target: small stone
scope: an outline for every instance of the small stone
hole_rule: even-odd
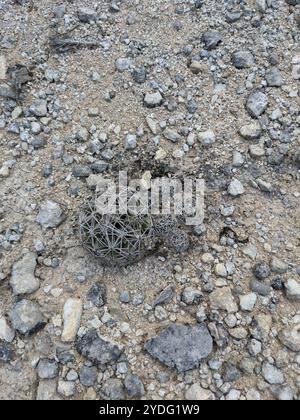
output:
[[[282,372],[273,365],[269,364],[271,363],[266,363],[265,365],[264,363],[262,370],[262,374],[264,378],[269,384],[274,385],[279,384],[279,385],[284,383],[284,377]]]
[[[78,15],[79,20],[83,23],[90,23],[97,20],[97,12],[93,9],[86,7],[82,7],[80,8],[79,8],[77,13]]]
[[[270,286],[259,281],[255,279],[251,279],[250,286],[251,291],[258,294],[262,296],[268,296],[271,292],[272,291]]]
[[[15,332],[8,324],[5,318],[4,317],[0,317],[0,340],[5,341],[8,343],[12,343],[15,337]]]
[[[42,314],[38,305],[28,300],[24,299],[15,304],[12,309],[10,313],[10,318],[13,328],[23,335],[27,336],[37,332],[45,326],[45,320]]]
[[[158,335],[146,342],[145,349],[151,356],[157,359],[162,363],[169,367],[175,368],[180,372],[184,372],[198,367],[202,359],[203,359],[210,355],[213,349],[213,342],[210,334],[205,325],[188,326],[175,324],[172,324]]]
[[[172,299],[174,295],[174,289],[172,286],[168,286],[163,290],[155,300],[153,306],[163,305],[169,303]]]
[[[300,283],[297,281],[293,279],[288,279],[286,283],[284,284],[286,292],[287,297],[291,300],[299,301],[300,299]]]
[[[259,122],[254,122],[252,123],[241,127],[240,131],[240,135],[247,140],[253,140],[257,139],[261,136],[262,132],[262,128]]]
[[[39,378],[42,379],[53,379],[57,377],[59,372],[58,364],[55,360],[45,359],[41,359],[38,364],[37,369]]]
[[[120,294],[120,302],[123,303],[129,303],[130,301],[130,296],[129,292],[125,291],[122,291]]]
[[[164,137],[168,140],[174,143],[178,143],[176,142],[180,141],[181,137],[176,131],[168,128],[164,131]]]
[[[194,401],[214,401],[215,397],[213,393],[209,390],[203,388],[198,384],[194,384],[186,391],[185,395],[185,399],[187,400]]]
[[[254,308],[257,301],[257,297],[255,293],[251,293],[240,297],[240,304],[241,310],[251,312]]]
[[[122,381],[118,379],[113,378],[109,378],[103,385],[101,389],[101,393],[104,395],[105,399],[112,400],[118,400],[118,401],[126,399],[124,387]]]
[[[125,139],[125,146],[126,150],[132,150],[136,148],[137,144],[137,137],[136,135],[128,134]]]
[[[136,83],[141,84],[145,83],[147,78],[147,72],[145,68],[143,68],[145,67],[135,68],[132,74],[133,79]]]
[[[281,331],[279,335],[279,338],[282,343],[289,349],[294,352],[300,352],[300,324],[298,324],[292,328],[287,328]]]
[[[35,276],[35,269],[37,264],[36,260],[37,256],[36,253],[28,252],[18,261],[13,265],[11,278],[10,280],[10,284],[12,288],[15,295],[31,294],[38,290],[40,285],[40,281]]]
[[[59,380],[57,389],[58,393],[65,397],[71,397],[75,394],[76,388],[75,382]]]
[[[273,68],[266,72],[266,80],[269,87],[281,87],[283,84],[283,78],[281,73],[278,69],[273,67]]]
[[[86,127],[80,127],[76,133],[76,139],[80,142],[84,142],[88,141],[89,137],[89,133]]]
[[[50,82],[50,83],[59,82],[61,77],[61,75],[59,71],[57,70],[47,68],[45,72],[45,76],[46,80]]]
[[[248,345],[248,349],[249,353],[252,357],[255,357],[262,352],[262,346],[261,342],[255,339],[250,340],[250,341]]]
[[[97,380],[98,373],[97,368],[93,367],[83,366],[80,371],[79,373],[79,377],[80,381],[83,386],[90,387],[94,386]]]
[[[257,118],[262,115],[265,111],[267,107],[269,102],[267,96],[263,93],[259,91],[256,91],[251,94],[248,99],[247,102],[246,106],[249,113],[252,117]]]
[[[122,353],[122,349],[118,347],[118,346],[107,341],[98,336],[97,330],[89,330],[84,336],[77,340],[76,347],[77,351],[84,357],[96,365],[105,365],[113,363],[117,361],[120,357]]]
[[[144,385],[143,384],[140,378],[136,375],[132,374],[128,374],[125,378],[124,383],[125,388],[127,393],[130,398],[141,398],[145,393]]]
[[[91,288],[89,291],[87,296],[88,300],[92,302],[94,306],[99,307],[101,307],[105,305],[106,301],[106,286],[100,283],[95,283]]]
[[[1,55],[0,56],[0,80],[2,80],[6,79],[7,65],[5,56]]]
[[[238,69],[243,69],[252,67],[255,63],[254,57],[252,53],[248,51],[236,51],[232,56],[232,62],[234,66]]]
[[[224,375],[223,378],[225,382],[235,382],[239,380],[241,378],[242,374],[240,370],[235,366],[231,364],[228,364],[225,369]]]
[[[247,338],[248,334],[247,330],[245,328],[241,327],[239,327],[229,330],[229,334],[234,338],[238,340],[241,340]]]
[[[60,399],[58,395],[57,394],[57,385],[55,380],[43,380],[41,381],[40,381],[37,389],[37,393],[36,400],[39,401],[43,401],[58,400]]]
[[[37,117],[46,117],[48,112],[47,103],[47,101],[45,100],[36,100],[30,107],[30,112]]]
[[[197,290],[192,287],[186,287],[182,293],[181,296],[181,301],[188,305],[195,305],[200,304],[203,298],[203,293],[202,295],[201,291]]]
[[[229,287],[223,287],[225,288],[220,288],[211,293],[209,297],[211,308],[211,309],[222,310],[226,311],[229,313],[234,313],[238,311],[238,309],[237,304],[236,304],[232,295],[231,290]]]
[[[13,352],[12,347],[10,344],[6,343],[0,341],[0,363],[9,363],[13,358]]]
[[[85,166],[75,165],[72,170],[72,174],[74,177],[81,178],[87,178],[91,175],[92,171],[90,167],[83,165]]]
[[[36,219],[37,223],[38,223],[44,228],[53,228],[57,227],[65,220],[65,216],[63,211],[60,205],[53,201],[47,200],[41,204],[40,210]]]
[[[227,269],[225,265],[226,264],[220,263],[215,266],[215,271],[216,275],[220,277],[225,277],[225,279],[228,275]]]
[[[228,192],[231,196],[236,197],[240,196],[240,195],[244,194],[245,190],[242,183],[237,179],[233,179],[230,184],[228,188]]]
[[[76,337],[78,330],[80,326],[83,307],[81,299],[75,299],[71,298],[66,301],[64,306],[63,313],[64,326],[61,339],[65,342],[69,343],[74,341]]]
[[[278,258],[277,257],[273,257],[271,260],[270,265],[271,270],[273,273],[280,274],[285,274],[288,270],[288,265],[282,261]]]
[[[163,99],[162,95],[158,92],[154,93],[148,93],[145,95],[144,102],[147,108],[154,108],[161,105],[163,103]]]
[[[249,149],[250,155],[253,159],[258,159],[263,157],[264,155],[265,157],[265,151],[263,147],[259,145],[251,145]]]
[[[233,154],[233,166],[238,168],[243,166],[245,162],[245,158],[240,152],[236,151]]]
[[[271,183],[265,181],[261,179],[256,179],[256,182],[258,186],[260,189],[261,190],[265,192],[272,192],[272,187]]]
[[[190,69],[192,73],[197,75],[198,74],[205,72],[207,68],[204,64],[198,61],[192,61],[190,65]]]
[[[220,33],[216,31],[206,31],[202,36],[202,41],[204,44],[206,49],[208,50],[212,50],[216,48],[222,41],[222,37]]]
[[[253,269],[253,273],[256,278],[260,280],[263,280],[269,277],[271,273],[269,265],[266,263],[262,262],[257,264],[256,264]]]
[[[128,58],[118,58],[116,61],[116,68],[119,72],[123,72],[129,70],[130,67],[132,63],[130,59]]]
[[[200,141],[203,146],[207,147],[212,145],[215,143],[216,139],[215,133],[211,130],[206,130],[208,131],[200,132],[198,135]]]

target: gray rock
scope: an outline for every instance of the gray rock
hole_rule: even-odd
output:
[[[208,50],[212,50],[216,48],[222,41],[222,36],[219,32],[215,31],[206,31],[202,36],[202,41],[204,44],[206,49]]]
[[[259,91],[257,91],[252,93],[249,97],[247,101],[246,107],[249,113],[252,117],[257,118],[262,115],[265,111],[267,107],[269,102],[267,96],[263,93]]]
[[[211,309],[222,310],[226,311],[229,313],[234,313],[238,311],[238,307],[232,295],[230,287],[222,287],[224,288],[219,288],[212,292],[209,297]]]
[[[74,177],[81,178],[88,178],[92,173],[92,171],[90,167],[86,165],[75,165],[72,170],[72,174]]]
[[[280,384],[278,385],[283,384],[285,380],[284,377],[283,373],[277,368],[269,363],[265,363],[267,364],[264,364],[262,370],[262,374],[264,378],[269,384],[273,385]]]
[[[300,352],[300,324],[298,324],[292,328],[287,328],[281,331],[279,335],[279,338],[282,343],[289,349],[294,352]]]
[[[89,291],[87,296],[88,300],[92,302],[94,306],[99,307],[101,307],[105,305],[106,301],[106,286],[98,282],[93,285]]]
[[[300,299],[300,283],[297,281],[293,279],[288,279],[286,283],[284,284],[287,297],[292,300],[299,301]]]
[[[174,295],[174,289],[172,286],[168,286],[161,292],[154,302],[153,306],[163,305],[169,303],[172,299]]]
[[[41,204],[40,210],[37,216],[36,221],[44,228],[54,228],[59,226],[65,219],[66,218],[64,213],[61,207],[58,203],[55,202],[50,200],[47,200]]]
[[[57,392],[61,395],[68,398],[73,396],[75,394],[76,390],[76,386],[75,382],[69,381],[60,380],[58,383]]]
[[[273,67],[266,73],[266,80],[269,87],[281,87],[283,84],[283,78],[281,73],[278,69]]]
[[[240,135],[247,140],[253,140],[257,139],[261,136],[262,132],[262,128],[259,122],[254,122],[252,123],[241,127],[240,131]]]
[[[125,291],[122,291],[120,294],[120,302],[123,303],[129,303],[130,301],[130,296],[129,292]]]
[[[59,400],[60,398],[57,393],[57,385],[55,380],[43,380],[41,381],[40,381],[37,389],[37,393],[36,400],[39,401]]]
[[[241,310],[251,312],[254,308],[255,305],[257,301],[257,297],[255,293],[251,293],[240,297],[240,304]]]
[[[13,352],[12,347],[9,343],[5,343],[0,341],[0,363],[9,363],[13,358]]]
[[[257,279],[262,280],[263,280],[269,277],[271,273],[269,265],[266,263],[262,262],[257,264],[256,264],[253,269],[253,273]]]
[[[288,269],[288,265],[276,257],[273,257],[270,263],[270,267],[272,272],[279,274],[284,274],[286,273]]]
[[[30,112],[37,117],[46,117],[48,112],[47,103],[47,101],[45,100],[36,100],[30,107]]]
[[[231,364],[228,364],[225,368],[223,378],[225,382],[235,382],[239,380],[242,376],[242,372],[235,366]]]
[[[243,69],[251,67],[255,64],[255,62],[253,54],[249,51],[236,51],[232,56],[232,62],[234,66],[238,69]]]
[[[258,294],[262,296],[268,296],[271,292],[272,290],[270,286],[259,281],[255,279],[251,279],[250,286],[251,291]]]
[[[174,143],[178,143],[176,142],[180,141],[181,137],[176,131],[169,128],[167,128],[164,132],[164,137],[168,140]]]
[[[154,93],[148,93],[145,95],[144,102],[147,108],[154,108],[161,105],[163,102],[163,98],[159,91]]]
[[[59,369],[58,364],[55,360],[45,359],[41,359],[38,364],[37,369],[38,375],[40,379],[53,379],[57,377],[59,372]]]
[[[194,384],[186,391],[185,395],[185,399],[191,401],[214,401],[215,397],[213,393],[209,390],[203,388],[198,384]]]
[[[91,387],[94,386],[97,380],[98,372],[96,367],[92,367],[84,366],[80,369],[79,376],[81,384],[87,387]]]
[[[4,341],[8,343],[14,342],[13,341],[15,337],[15,332],[8,324],[5,318],[4,317],[0,317],[0,340]]]
[[[145,68],[143,68],[145,67],[135,68],[132,74],[133,79],[136,83],[141,84],[142,84],[146,81],[147,77],[147,72]]]
[[[63,314],[63,329],[61,339],[63,342],[70,343],[74,341],[76,337],[78,331],[80,327],[81,320],[83,308],[82,300],[77,298],[70,298],[64,303]]]
[[[82,337],[77,341],[76,346],[77,351],[84,357],[96,365],[105,365],[113,363],[117,361],[120,357],[122,353],[122,349],[116,345],[109,342],[99,337],[96,330],[90,330]]]
[[[124,381],[124,385],[127,393],[130,398],[141,398],[145,393],[144,385],[143,384],[141,380],[137,375],[133,374],[127,374]]]
[[[119,72],[123,72],[129,70],[130,67],[132,63],[130,59],[128,58],[120,58],[116,60],[116,68]]]
[[[192,287],[186,287],[182,293],[181,296],[181,301],[188,305],[195,305],[200,304],[203,298],[203,293],[202,295],[201,291],[197,290]]]
[[[137,137],[136,135],[128,134],[125,138],[125,146],[126,150],[132,150],[136,148],[137,144]]]
[[[104,395],[105,399],[112,400],[125,400],[126,398],[124,387],[122,381],[118,379],[112,378],[106,381],[103,385],[101,389],[101,393]]]
[[[12,288],[15,295],[29,294],[33,293],[38,290],[40,285],[40,281],[35,276],[35,269],[37,264],[36,259],[37,258],[36,253],[28,252],[18,261],[13,265],[11,278],[10,280],[10,284]]]
[[[188,326],[182,325],[172,324],[158,335],[146,342],[145,347],[146,351],[153,357],[157,359],[162,363],[169,367],[176,368],[180,373],[191,369],[197,368],[202,360],[210,355],[213,349],[213,340],[208,330],[205,325]]]
[[[272,389],[272,393],[278,401],[293,401],[294,399],[294,393],[291,387],[287,386],[282,386],[284,387],[277,387],[274,389]]]
[[[240,195],[244,194],[245,190],[242,183],[237,179],[233,179],[230,184],[228,188],[228,192],[231,196],[236,197],[240,196]]]
[[[24,299],[15,304],[12,309],[10,313],[10,319],[14,329],[18,331],[20,334],[28,336],[38,331],[44,327],[46,323],[43,315],[38,305],[28,300]]]
[[[78,9],[78,16],[79,20],[83,23],[89,23],[97,20],[97,12],[93,9],[86,7],[82,7]]]

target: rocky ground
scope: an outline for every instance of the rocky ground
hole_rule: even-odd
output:
[[[300,134],[299,123],[300,51],[299,44],[300,0],[123,0],[118,1],[0,0],[0,399],[99,399],[298,400],[300,395],[300,303],[299,202]],[[135,177],[168,175],[203,177],[207,183],[205,222],[190,232],[190,249],[179,255],[162,245],[156,253],[135,265],[121,269],[104,268],[81,247],[78,236],[77,216],[79,207],[90,194],[96,178],[101,174],[117,177],[120,168]]]

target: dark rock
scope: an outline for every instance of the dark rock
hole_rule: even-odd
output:
[[[271,292],[271,287],[255,279],[252,279],[250,283],[250,290],[262,296],[268,296]]]
[[[267,263],[261,262],[263,263],[258,263],[253,269],[253,273],[257,279],[262,280],[263,280],[269,277],[271,273],[271,271],[269,266]]]
[[[208,330],[205,325],[188,326],[173,324],[158,335],[146,342],[145,347],[149,354],[167,366],[175,368],[180,372],[183,372],[198,367],[202,359],[203,359],[210,355],[213,349],[213,340]]]
[[[103,385],[101,389],[101,393],[103,394],[106,399],[113,400],[125,400],[126,398],[124,387],[122,381],[118,379],[112,378],[106,381]]]
[[[77,351],[84,357],[96,365],[102,366],[116,362],[120,358],[122,351],[118,346],[107,341],[98,336],[97,330],[90,330],[82,337],[77,340],[76,347]]]
[[[161,292],[154,302],[153,306],[163,305],[169,303],[172,299],[174,295],[174,289],[172,286],[168,286]]]
[[[130,398],[141,398],[145,393],[144,385],[143,384],[140,378],[136,375],[132,374],[127,374],[129,375],[126,375],[124,383],[125,387],[127,393]]]
[[[89,291],[87,296],[88,300],[92,302],[94,306],[99,307],[101,307],[105,305],[106,301],[106,286],[100,283],[95,283],[91,288]]]
[[[86,178],[90,176],[92,172],[91,168],[88,166],[75,166],[72,171],[73,176],[75,177],[82,178]]]
[[[97,379],[98,372],[96,368],[97,367],[91,367],[83,366],[80,371],[79,374],[79,376],[81,384],[87,387],[92,387],[96,383]]]
[[[225,369],[224,375],[223,376],[223,380],[226,382],[235,382],[239,380],[242,376],[242,374],[240,370],[235,366],[231,364],[228,364]]]

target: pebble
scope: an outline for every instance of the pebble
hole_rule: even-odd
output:
[[[82,301],[79,299],[69,298],[66,302],[64,306],[63,313],[63,320],[64,324],[61,339],[63,342],[70,343],[74,341],[80,326],[83,307]]]
[[[8,343],[12,343],[15,337],[15,332],[9,325],[7,321],[4,317],[0,317],[0,340],[4,341]]]
[[[224,288],[219,288],[210,294],[209,298],[210,302],[211,309],[217,309],[226,311],[229,313],[234,313],[238,311],[238,309],[237,304],[236,304],[232,295],[231,290],[229,287],[222,287]]]
[[[263,280],[269,277],[271,273],[269,265],[266,263],[262,262],[257,264],[253,267],[253,273],[256,278],[260,280]]]
[[[38,223],[44,228],[55,228],[59,226],[65,219],[65,215],[60,205],[56,202],[49,200],[47,200],[41,204],[39,212],[36,219],[37,223]]]
[[[35,116],[40,118],[41,117],[46,117],[48,113],[47,102],[46,100],[36,100],[30,107],[30,112]]]
[[[284,329],[280,332],[279,337],[280,341],[289,349],[294,352],[300,352],[300,324],[297,324],[297,325],[291,328],[286,328]]]
[[[200,304],[203,298],[203,295],[201,291],[197,290],[192,287],[186,287],[182,293],[181,296],[181,301],[185,303],[187,305],[195,305]]]
[[[41,359],[38,364],[37,369],[38,375],[40,379],[53,379],[57,377],[59,372],[59,369],[58,364],[55,360],[45,359]]]
[[[282,372],[273,365],[269,364],[271,363],[266,363],[265,365],[264,363],[262,370],[262,374],[264,378],[269,384],[274,385],[279,384],[283,384],[284,382],[284,376]]]
[[[215,134],[212,130],[208,130],[203,132],[198,133],[198,136],[199,140],[204,147],[208,147],[214,144],[216,140],[216,138]]]
[[[94,9],[86,7],[80,7],[78,10],[77,15],[78,13],[78,19],[83,23],[90,23],[97,20],[97,13]]]
[[[163,103],[163,99],[162,95],[158,92],[154,93],[148,93],[145,95],[144,102],[147,108],[154,108],[161,105]]]
[[[270,87],[281,87],[283,84],[283,78],[281,73],[277,68],[273,67],[273,68],[268,71],[267,70],[266,77],[267,85]]]
[[[6,343],[0,341],[0,363],[9,363],[13,358],[13,352],[12,348],[10,344]]]
[[[261,116],[265,111],[266,110],[269,103],[267,96],[263,93],[259,91],[256,91],[251,94],[248,99],[247,102],[246,106],[249,113],[252,117],[257,118]]]
[[[119,72],[123,72],[129,70],[129,69],[131,65],[132,64],[130,59],[126,58],[118,58],[116,61],[116,68]]]
[[[262,296],[269,296],[272,290],[270,286],[259,281],[255,279],[251,279],[250,286],[251,291],[258,294]]]
[[[174,287],[170,286],[168,286],[163,290],[155,300],[153,306],[164,305],[168,303],[173,299],[174,293]]]
[[[215,397],[213,393],[209,390],[203,388],[198,384],[193,384],[193,385],[189,387],[185,394],[185,398],[186,400],[195,401],[214,401]]]
[[[237,179],[233,179],[230,184],[228,188],[228,192],[231,196],[236,197],[237,197],[244,194],[245,190],[243,184]]]
[[[134,398],[139,399],[143,396],[144,396],[145,392],[144,386],[141,380],[137,375],[133,374],[127,374],[124,381],[124,385],[127,393],[130,398]]]
[[[257,139],[261,136],[262,132],[262,128],[260,123],[258,122],[254,122],[252,123],[241,127],[240,131],[240,135],[247,140],[253,140]]]
[[[251,293],[240,297],[240,304],[241,310],[251,312],[254,308],[256,304],[257,300],[257,297],[255,293]]]
[[[97,380],[98,372],[96,368],[94,367],[83,366],[80,370],[79,374],[79,378],[82,385],[86,387],[90,387],[94,386]]]
[[[128,150],[132,150],[136,148],[137,144],[137,137],[136,135],[128,134],[125,139],[125,149]]]
[[[44,327],[46,323],[43,315],[38,305],[28,300],[24,299],[15,304],[12,309],[10,313],[10,320],[14,329],[18,331],[21,334],[27,336],[37,332]]]
[[[164,137],[168,140],[174,143],[176,143],[180,141],[181,137],[176,131],[168,128],[164,131]]]
[[[204,44],[206,49],[208,50],[212,50],[216,48],[222,41],[222,35],[217,31],[208,31],[203,34],[201,39]]]
[[[295,280],[290,278],[284,284],[285,289],[287,297],[292,300],[299,301],[300,299],[300,284],[299,282]]]
[[[63,396],[68,398],[74,396],[74,395],[76,391],[76,387],[75,382],[69,381],[59,380],[57,390],[58,393]]]
[[[37,254],[29,252],[25,254],[20,260],[13,264],[11,277],[10,284],[12,288],[15,295],[20,295],[31,294],[38,290],[40,286],[40,282],[38,278],[35,277],[35,271],[37,263]]]
[[[145,350],[153,357],[168,367],[176,368],[179,372],[183,372],[197,368],[202,360],[210,355],[213,349],[213,342],[210,333],[204,325],[189,326],[176,324],[172,324],[158,335],[148,340],[145,345]]]
[[[273,273],[280,274],[285,274],[288,270],[288,265],[282,261],[278,258],[277,257],[273,257],[271,260],[270,264],[270,268]]]
[[[252,53],[250,51],[246,51],[240,50],[242,51],[236,51],[232,56],[232,64],[238,69],[244,69],[252,67],[255,63],[254,57]]]
[[[95,306],[99,308],[105,305],[106,301],[106,286],[101,283],[95,283],[91,288],[89,291],[87,296],[88,300],[92,302],[94,306]]]

